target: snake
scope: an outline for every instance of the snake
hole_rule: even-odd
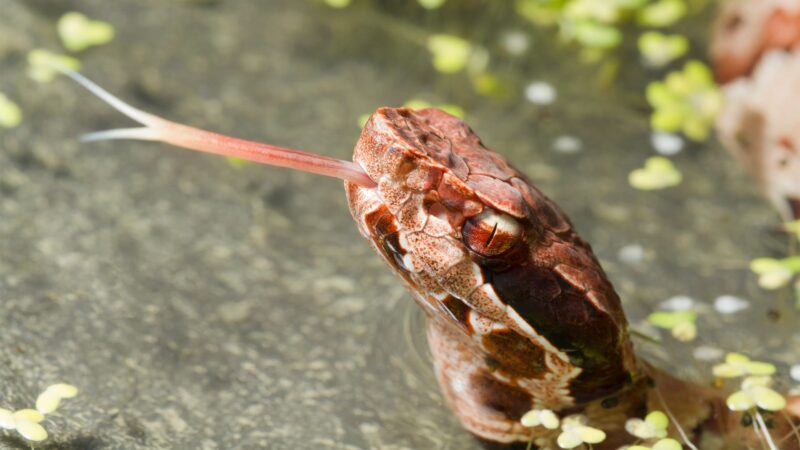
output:
[[[85,135],[85,140],[122,139],[156,140],[203,152],[221,154],[343,179],[348,206],[358,230],[406,287],[427,318],[426,331],[435,374],[445,403],[463,426],[487,448],[556,448],[558,430],[522,426],[520,419],[530,409],[547,409],[562,417],[580,415],[590,424],[605,431],[607,438],[593,449],[608,450],[634,443],[636,439],[625,431],[626,420],[656,410],[666,411],[672,420],[670,432],[679,434],[688,448],[760,448],[764,442],[748,423],[747,417],[729,410],[719,389],[679,379],[637,357],[620,299],[588,243],[579,236],[566,214],[501,155],[487,147],[465,122],[439,109],[379,108],[367,119],[350,162],[308,152],[234,138],[172,122],[132,107],[78,73],[61,68],[70,77],[144,127],[102,131]],[[793,420],[789,414],[774,414],[767,417],[775,437],[792,436]],[[782,449],[800,449],[800,439],[777,440]],[[787,408],[797,411],[800,407],[792,398]]]

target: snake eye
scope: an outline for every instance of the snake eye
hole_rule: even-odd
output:
[[[476,253],[489,257],[501,255],[510,249],[521,237],[522,229],[519,223],[511,216],[486,209],[484,212],[467,220],[462,229],[463,240],[467,246]]]

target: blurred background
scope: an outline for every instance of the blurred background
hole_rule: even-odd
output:
[[[138,107],[176,121],[231,135],[349,159],[365,117],[380,106],[437,106],[464,117],[486,144],[506,157],[564,209],[595,250],[620,294],[634,330],[656,341],[638,340],[639,349],[657,363],[707,383],[710,366],[730,350],[777,362],[785,385],[790,387],[789,367],[800,362],[793,289],[763,290],[749,266],[753,258],[786,256],[788,237],[776,231],[781,221],[741,166],[718,144],[711,130],[719,94],[705,63],[716,5],[713,1],[563,1],[195,0],[0,0],[0,408],[29,408],[43,388],[63,380],[81,391],[45,421],[50,436],[36,448],[71,449],[479,449],[442,403],[427,354],[421,314],[395,278],[355,230],[339,181],[139,142],[80,143],[77,137],[88,131],[131,126],[131,122],[65,78],[48,73],[46,60],[59,59]],[[692,310],[697,335],[675,337],[647,315]],[[694,104],[673,114],[682,98],[663,82],[674,73],[691,86]],[[28,449],[28,441],[12,431],[0,436],[0,449]]]

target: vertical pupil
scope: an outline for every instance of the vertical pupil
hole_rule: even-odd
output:
[[[462,234],[465,245],[475,252],[485,256],[497,256],[507,251],[518,241],[521,234],[521,227],[515,219],[507,215],[488,210],[467,220],[462,230]]]

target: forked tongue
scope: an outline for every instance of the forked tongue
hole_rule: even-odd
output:
[[[138,109],[124,102],[82,75],[62,66],[57,66],[59,70],[120,112],[144,126],[137,128],[114,129],[86,134],[81,139],[85,141],[94,141],[114,139],[129,139],[158,141],[193,150],[239,158],[245,160],[343,179],[365,187],[374,187],[375,183],[358,164],[304,151],[230,137],[169,121]]]

